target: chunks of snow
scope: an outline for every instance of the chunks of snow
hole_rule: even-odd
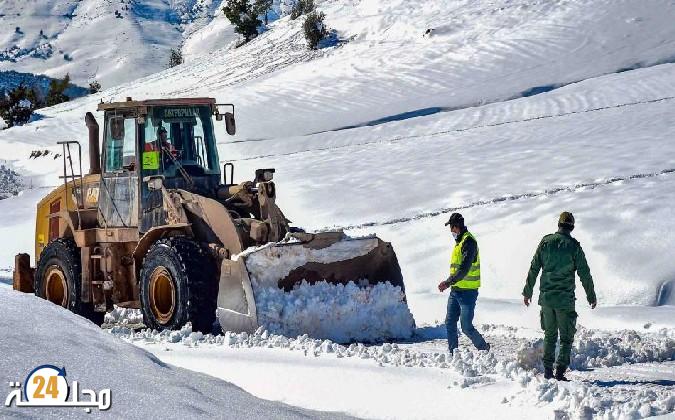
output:
[[[571,368],[577,370],[593,368],[617,366],[627,363],[637,363],[656,362],[675,360],[675,337],[672,337],[672,330],[663,329],[655,334],[640,334],[633,330],[626,330],[609,333],[579,327],[572,349],[571,360]],[[543,354],[543,340],[539,339],[521,346],[517,353],[517,361],[522,368],[542,370],[541,358]]]
[[[346,285],[321,282],[311,285],[304,281],[288,293],[275,286],[254,288],[259,325],[265,326],[270,332],[293,337],[304,334],[317,338],[330,339],[337,342],[362,341],[370,342],[385,339],[406,339],[411,337],[415,326],[412,315],[405,302],[401,289],[388,283],[380,283],[371,287],[360,287],[351,282]]]
[[[115,306],[113,310],[105,314],[104,323],[107,324],[126,325],[143,324],[143,319],[142,313],[140,310],[136,309],[123,308]]]

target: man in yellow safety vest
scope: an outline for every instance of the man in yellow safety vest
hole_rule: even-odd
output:
[[[480,259],[477,242],[473,235],[466,228],[463,216],[458,213],[453,213],[445,225],[450,227],[455,243],[450,262],[450,276],[438,285],[438,289],[442,292],[451,287],[447,308],[446,323],[449,351],[453,352],[458,346],[457,321],[461,323],[462,332],[469,338],[478,350],[489,350],[490,346],[484,339],[478,330],[473,325],[474,312],[480,285]]]

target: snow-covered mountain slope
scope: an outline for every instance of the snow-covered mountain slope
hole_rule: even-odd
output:
[[[675,269],[668,255],[675,242],[669,195],[675,173],[670,156],[675,152],[672,140],[675,117],[672,110],[675,94],[674,64],[581,82],[540,96],[397,123],[286,140],[237,144],[222,149],[242,156],[236,163],[238,173],[248,173],[257,167],[276,166],[281,199],[290,219],[311,228],[338,226],[364,233],[375,232],[394,243],[406,278],[408,294],[419,293],[434,301],[410,299],[416,319],[426,320],[443,311],[445,300],[433,287],[445,277],[452,240],[443,224],[452,211],[461,211],[480,242],[484,279],[482,294],[497,298],[517,298],[521,292],[531,256],[542,235],[556,229],[557,216],[563,209],[575,212],[579,224],[575,234],[583,243],[596,278],[596,287],[603,302],[611,304],[674,304],[672,291]],[[334,205],[336,196],[349,205]],[[641,275],[647,264],[649,275]]]
[[[250,177],[256,167],[276,167],[280,203],[291,220],[308,228],[342,227],[361,232],[375,232],[394,243],[405,275],[410,303],[417,321],[434,321],[443,310],[444,297],[434,291],[437,283],[446,277],[450,241],[442,223],[452,209],[462,209],[480,241],[485,268],[484,296],[518,299],[530,257],[541,236],[555,229],[556,214],[565,209],[578,213],[577,235],[584,244],[603,304],[672,304],[675,269],[666,256],[674,244],[672,218],[668,218],[673,126],[672,99],[675,95],[675,64],[669,64],[675,53],[675,5],[670,1],[496,1],[490,3],[467,1],[325,1],[318,4],[345,43],[316,52],[307,50],[301,34],[301,20],[281,19],[270,25],[270,30],[246,46],[230,51],[217,51],[198,60],[95,95],[45,110],[37,122],[0,133],[0,145],[16,169],[31,177],[34,185],[56,185],[61,162],[49,159],[27,160],[31,149],[54,147],[55,140],[86,137],[83,116],[101,99],[205,95],[236,103],[239,133],[234,139],[226,137],[219,126],[221,159],[235,161],[239,180]],[[30,194],[0,206],[25,206],[27,215],[37,198]],[[20,249],[8,245],[3,265],[12,265],[7,257]],[[427,28],[434,28],[430,37],[422,37]]]
[[[185,38],[210,22],[215,14],[219,14],[220,0],[152,0],[148,1],[128,0],[69,0],[65,1],[47,0],[5,0],[0,6],[0,23],[5,30],[0,35],[0,70],[13,70],[62,77],[68,72],[76,84],[85,85],[90,81],[96,79],[106,88],[160,71],[167,67],[170,49],[180,49]]]
[[[81,389],[92,389],[96,391],[107,388],[111,390],[111,407],[109,412],[113,417],[130,419],[203,417],[225,419],[260,418],[298,419],[315,418],[341,418],[340,414],[314,412],[260,399],[225,381],[165,364],[150,353],[116,339],[91,323],[61,308],[39,299],[0,287],[0,327],[3,337],[0,343],[0,370],[5,380],[22,382],[35,367],[46,363],[66,368],[66,378],[72,386],[72,380],[78,381]],[[27,408],[7,407],[3,404],[0,408],[0,418],[88,418],[97,413],[87,414],[82,408]]]
[[[656,0],[646,5],[631,1],[497,1],[488,3],[468,1],[447,0],[430,3],[418,1],[346,1],[318,2],[327,15],[327,23],[337,31],[344,44],[315,53],[307,51],[301,32],[302,20],[290,21],[287,16],[273,23],[270,30],[246,46],[232,51],[226,48],[198,60],[107,91],[101,95],[79,103],[81,113],[100,100],[122,99],[127,96],[148,97],[209,95],[238,104],[240,139],[274,138],[394,119],[503,100],[533,93],[563,84],[622,70],[671,61],[675,53],[675,28],[670,23],[675,16],[675,6],[670,1]],[[422,37],[427,28],[436,28],[430,37]],[[75,128],[81,125],[79,116],[76,121],[66,121]]]

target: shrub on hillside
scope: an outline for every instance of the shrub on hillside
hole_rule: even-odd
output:
[[[70,77],[68,73],[63,79],[54,79],[50,81],[49,90],[47,94],[46,101],[46,106],[53,106],[60,103],[69,101],[70,98],[65,94],[65,91],[68,87],[70,83]]]
[[[304,30],[304,34],[310,48],[313,49],[317,49],[321,40],[322,40],[329,34],[324,23],[325,15],[323,12],[311,12],[306,18],[303,26]]]
[[[181,50],[177,49],[171,49],[170,54],[170,56],[168,66],[169,68],[177,66],[184,63],[184,61]]]
[[[97,93],[101,91],[101,84],[96,80],[94,80],[89,83],[89,93],[92,94]]]

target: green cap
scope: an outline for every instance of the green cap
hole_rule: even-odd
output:
[[[575,224],[575,220],[573,214],[569,212],[562,212],[560,215],[558,225],[562,227],[573,228]]]

